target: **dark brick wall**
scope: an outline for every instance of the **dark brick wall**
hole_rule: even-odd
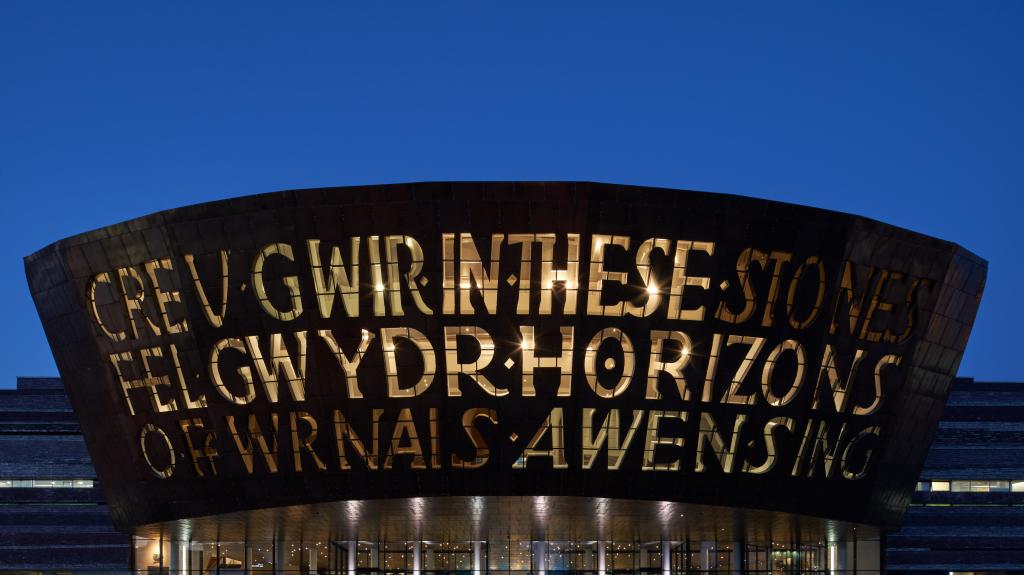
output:
[[[8,488],[0,489],[0,572],[31,570],[49,573],[58,571],[75,573],[125,571],[129,565],[130,538],[114,528],[100,488],[97,483],[92,489],[72,489]],[[17,390],[0,390],[0,479],[94,479],[95,475],[89,456],[61,384],[59,378],[19,378]]]
[[[963,571],[1024,571],[1024,493],[987,493],[917,492],[899,531],[888,536],[886,558],[889,571],[913,573]],[[921,476],[921,480],[1024,480],[1024,383],[984,383],[961,379],[956,380]]]

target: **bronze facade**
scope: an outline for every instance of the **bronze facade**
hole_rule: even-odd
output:
[[[62,240],[25,259],[31,291],[115,519],[123,529],[206,516],[282,507],[338,509],[334,502],[447,497],[464,507],[477,498],[581,498],[585,501],[638,500],[680,506],[746,509],[756,517],[792,514],[884,528],[897,526],[908,502],[974,320],[985,280],[986,262],[954,244],[848,214],[727,195],[591,183],[425,183],[280,192],[170,210]],[[325,537],[345,528],[342,513],[323,522]]]

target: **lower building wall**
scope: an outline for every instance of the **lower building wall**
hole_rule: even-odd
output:
[[[962,379],[955,382],[926,461],[912,505],[907,510],[901,529],[887,537],[886,566],[890,573],[924,574],[935,573],[1024,572],[1024,383],[985,383]]]
[[[1024,572],[1024,506],[1002,506],[990,507],[974,506],[940,507],[913,506],[909,509],[902,529],[887,538],[887,568],[891,573],[958,572],[1010,571]]]
[[[130,538],[114,529],[105,506],[91,505],[37,505],[0,506],[0,573],[20,571],[88,573],[95,572],[124,572],[130,565]]]
[[[168,542],[138,537],[134,540],[135,573],[139,575],[210,575],[214,574],[293,575],[328,574],[332,575],[399,574],[423,575],[460,573],[469,574],[549,575],[575,573],[598,575],[645,573],[653,575],[692,574],[738,575],[748,573],[787,575],[810,573],[825,575],[878,575],[880,571],[880,546],[877,540],[792,546],[775,543],[768,546],[716,541],[437,541],[320,541]]]
[[[101,573],[105,574],[124,573],[130,568],[130,536],[115,529],[85,445],[58,378],[19,378],[17,390],[0,390],[0,574],[16,573],[73,574]]]
[[[988,384],[961,380],[956,383],[922,476],[922,482],[940,481],[948,491],[920,491],[906,514],[902,529],[887,536],[882,554],[876,541],[858,541],[855,553],[851,541],[840,547],[802,550],[776,543],[771,551],[747,544],[744,569],[748,572],[796,573],[801,571],[878,573],[929,575],[990,572],[1024,572],[1024,492],[1016,492],[1018,482],[1024,481],[1024,459],[1006,454],[1024,452],[1024,384]],[[114,529],[98,485],[90,489],[25,489],[10,486],[0,489],[0,575],[15,573],[136,573],[144,575],[171,573],[170,543],[135,541]],[[57,380],[19,382],[19,391],[0,393],[0,431],[3,436],[0,478],[92,478],[92,467]],[[676,572],[711,570],[731,574],[741,562],[734,542],[671,542],[670,570]],[[274,542],[242,543],[221,543],[220,574],[274,573]],[[656,573],[662,570],[660,542],[606,542],[605,573],[632,570]],[[530,570],[539,567],[537,542],[508,542],[485,545],[481,560],[484,572]],[[412,569],[411,542],[358,542],[352,569]],[[193,542],[173,561],[177,573],[218,575],[216,544]],[[472,542],[452,542],[440,552],[423,541],[420,572],[450,569],[439,557],[459,557],[463,565],[472,554]],[[310,573],[310,542],[283,543],[277,561],[285,571],[301,572],[303,563],[298,548],[305,545],[306,573]],[[981,479],[1009,480],[1009,491],[981,493],[956,490],[956,482]],[[563,571],[564,548],[574,542],[548,542],[543,551],[546,571]],[[311,542],[316,554],[335,560],[347,542]],[[582,553],[583,570],[598,571],[596,548]],[[47,454],[48,465],[38,463],[40,453]]]

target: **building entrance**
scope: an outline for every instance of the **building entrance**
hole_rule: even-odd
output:
[[[135,538],[135,575],[641,575],[789,575],[806,574],[827,575],[877,573],[878,541],[787,544],[776,542],[767,545],[712,541],[518,541],[512,539],[481,541],[359,541],[175,543]]]

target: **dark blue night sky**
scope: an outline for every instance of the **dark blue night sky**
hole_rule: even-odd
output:
[[[0,386],[13,386],[15,375],[57,375],[24,279],[22,257],[61,237],[163,209],[221,198],[289,188],[430,180],[591,180],[736,193],[856,213],[956,242],[990,260],[988,288],[960,374],[990,380],[1024,380],[1019,340],[1024,314],[1021,310],[1024,162],[1024,2],[713,3],[427,2],[392,3],[52,2],[6,0],[0,4],[0,184],[5,224],[0,231],[0,297],[8,318],[0,352]]]

